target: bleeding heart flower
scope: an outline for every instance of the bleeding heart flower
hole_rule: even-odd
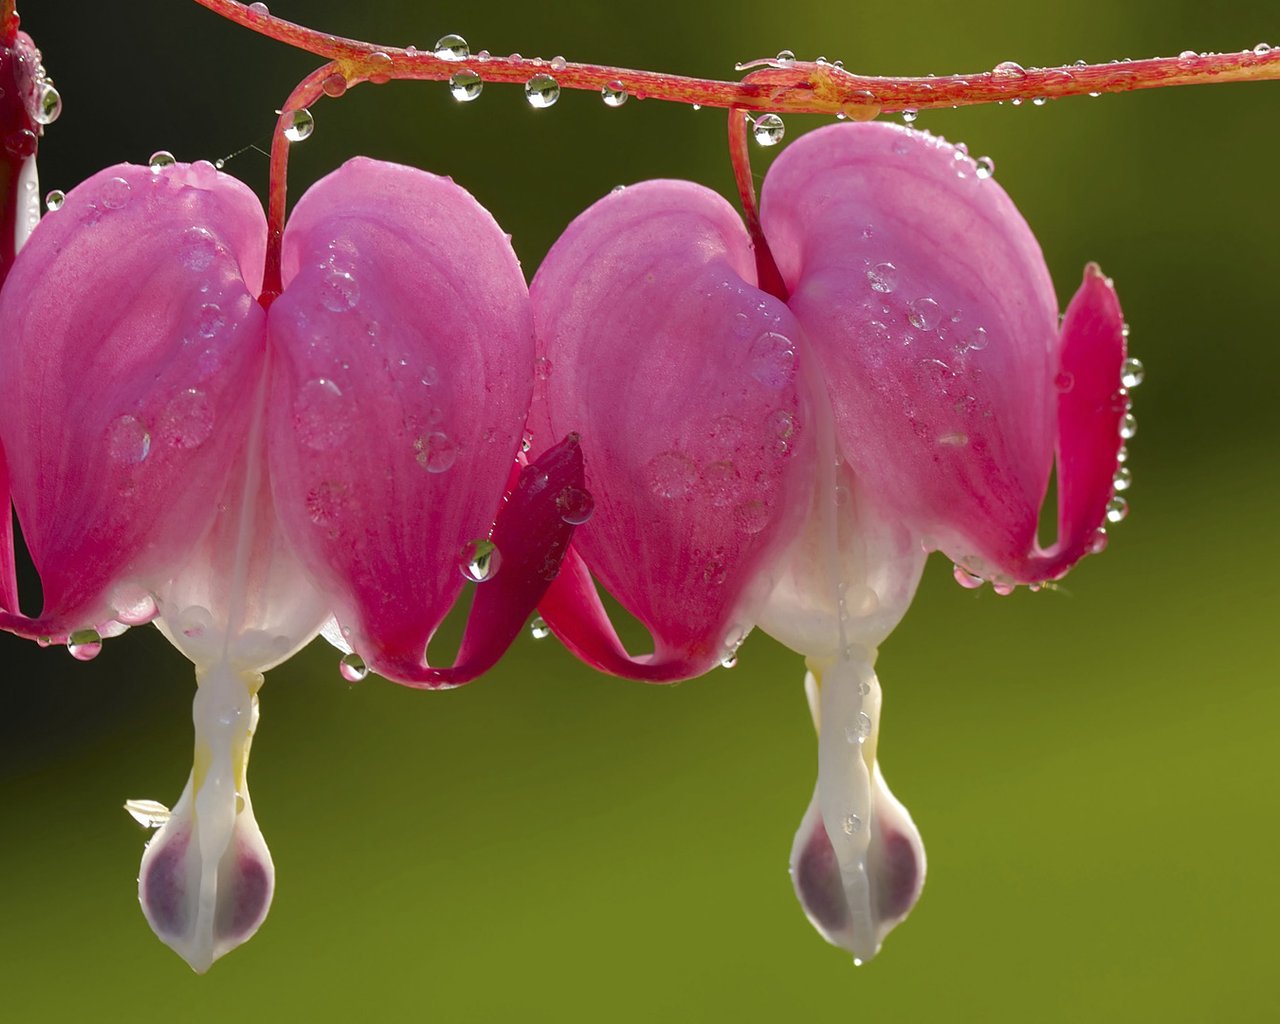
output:
[[[408,168],[359,158],[317,183],[298,203],[282,241],[283,292],[265,308],[260,302],[268,227],[251,190],[208,165],[116,166],[87,180],[41,223],[19,256],[0,296],[0,365],[4,367],[0,427],[8,485],[44,589],[45,611],[35,620],[17,614],[11,545],[4,550],[3,628],[67,643],[79,658],[97,654],[103,637],[150,620],[196,665],[195,750],[192,776],[172,813],[148,800],[133,804],[136,815],[162,828],[144,853],[139,882],[141,904],[155,932],[199,971],[253,934],[269,909],[275,875],[250,802],[246,773],[263,674],[324,630],[350,654],[343,662],[349,679],[373,670],[410,685],[436,688],[466,682],[492,665],[519,631],[558,567],[573,528],[563,513],[564,494],[582,494],[582,462],[575,437],[548,450],[534,467],[516,465],[530,399],[534,346],[527,288],[509,242],[487,211],[452,181]],[[467,581],[481,581],[455,666],[431,669],[423,652]]]
[[[1117,468],[1128,398],[1120,384],[1124,345],[1122,316],[1111,284],[1091,265],[1063,321],[1038,244],[1006,193],[961,150],[923,133],[883,124],[835,125],[809,134],[778,158],[765,180],[761,222],[784,285],[775,296],[757,286],[757,255],[738,216],[720,196],[691,182],[650,181],[607,196],[577,219],[553,248],[531,286],[540,360],[554,369],[535,393],[531,423],[540,444],[571,428],[582,431],[595,516],[578,532],[563,571],[539,607],[551,628],[585,661],[609,672],[657,681],[690,677],[731,658],[753,623],[807,657],[810,705],[820,732],[818,785],[793,847],[792,874],[803,907],[823,936],[865,961],[914,904],[924,883],[925,854],[911,817],[887,789],[876,761],[881,693],[873,667],[877,648],[904,614],[920,578],[926,551],[940,548],[961,566],[964,580],[994,580],[1001,590],[1058,578],[1099,543]],[[599,601],[592,575],[653,634],[654,653],[634,658],[623,648]],[[1056,455],[1060,535],[1047,550],[1037,545],[1037,523]]]

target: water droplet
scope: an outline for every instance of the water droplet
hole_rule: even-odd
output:
[[[942,318],[942,309],[937,301],[929,297],[924,297],[913,300],[908,303],[908,320],[917,330],[930,331],[937,327]]]
[[[533,107],[537,109],[549,108],[556,103],[560,95],[560,88],[556,80],[548,74],[538,74],[529,79],[526,83],[524,88],[527,101]]]
[[[318,378],[307,382],[300,390],[295,402],[295,427],[300,438],[307,447],[319,451],[331,450],[338,447],[346,441],[350,429],[348,401],[336,383],[326,378]]]
[[[618,108],[626,102],[629,96],[622,82],[615,80],[604,85],[601,90],[602,99],[606,106]]]
[[[1074,388],[1075,379],[1073,374],[1067,371],[1061,371],[1055,375],[1054,381],[1054,385],[1057,390],[1062,393],[1070,392]]]
[[[369,670],[363,658],[359,655],[353,652],[345,655],[339,661],[339,671],[343,679],[351,683],[361,682],[367,677]]]
[[[751,344],[748,354],[748,369],[754,379],[767,387],[775,390],[786,387],[794,378],[796,371],[794,343],[784,335],[774,332],[765,332]]]
[[[1257,56],[1264,56],[1270,53],[1272,49],[1272,45],[1265,43],[1259,43],[1253,48],[1252,52]]]
[[[969,441],[968,435],[962,432],[951,432],[939,436],[937,440],[940,445],[951,447],[964,447],[968,445]]]
[[[1014,584],[1006,582],[993,582],[993,590],[998,596],[1005,597],[1012,595],[1017,587]]]
[[[338,519],[346,500],[347,488],[336,481],[323,481],[311,489],[306,496],[305,501],[309,517],[316,525],[326,525]]]
[[[736,529],[741,533],[747,535],[754,535],[760,533],[768,523],[769,519],[768,508],[759,500],[748,500],[737,505],[734,510],[734,521]]]
[[[897,269],[893,263],[883,262],[875,265],[867,270],[866,276],[872,290],[884,294],[893,293],[897,283]]]
[[[62,112],[62,101],[57,89],[49,81],[41,81],[35,90],[35,108],[32,112],[32,118],[38,125],[49,125],[56,121]]]
[[[259,1],[251,3],[248,8],[249,12],[260,17],[266,17],[269,13],[268,4]]]
[[[442,473],[450,469],[457,461],[458,449],[456,443],[446,434],[440,431],[435,431],[414,439],[415,460],[430,473]]]
[[[1013,80],[1018,80],[1026,78],[1026,71],[1021,65],[1014,61],[1005,61],[996,65],[993,71],[993,75],[998,78]]]
[[[1113,487],[1115,491],[1120,492],[1126,491],[1132,486],[1132,472],[1128,467],[1121,465],[1117,469],[1113,477]]]
[[[170,151],[160,150],[151,154],[148,161],[148,166],[152,172],[158,173],[176,163],[176,159]]]
[[[778,66],[784,68],[792,66],[795,63],[796,57],[794,52],[788,49],[784,49],[779,51],[775,59]]]
[[[493,578],[501,567],[501,554],[496,545],[489,539],[475,539],[464,545],[459,555],[459,567],[462,573],[467,579],[477,583],[481,583]]]
[[[20,129],[5,136],[4,142],[6,150],[15,156],[24,158],[33,155],[39,143],[36,134],[28,129]]]
[[[781,117],[776,114],[768,113],[755,118],[752,123],[752,134],[756,143],[762,146],[768,147],[776,145],[782,141],[785,135],[785,126]]]
[[[337,72],[326,77],[322,83],[322,89],[325,94],[333,99],[344,95],[348,87],[348,83],[345,75]]]
[[[191,639],[197,639],[204,636],[213,625],[212,615],[207,608],[197,605],[191,605],[182,609],[177,618],[176,627],[180,634]]]
[[[337,313],[345,312],[355,307],[359,301],[360,293],[359,285],[350,274],[334,270],[330,270],[321,281],[319,288],[321,302],[325,309]]]
[[[594,511],[594,499],[588,491],[570,486],[561,491],[556,498],[556,505],[564,522],[571,525],[582,525],[590,519]]]
[[[208,268],[217,254],[217,243],[211,232],[204,227],[192,227],[183,232],[179,255],[180,262],[189,270],[199,272]]]
[[[217,303],[208,303],[201,306],[197,314],[195,323],[197,331],[203,338],[212,338],[221,332],[226,325],[226,319]]]
[[[846,727],[846,738],[849,743],[861,743],[870,737],[872,729],[872,723],[869,715],[865,712],[860,711],[856,716],[853,723]]]
[[[904,123],[908,125],[912,124],[917,120],[918,114],[917,110],[908,108],[901,111],[901,117]]]
[[[79,661],[89,661],[98,656],[102,649],[102,639],[97,630],[92,628],[73,631],[68,637],[67,646],[69,653]]]
[[[470,57],[470,51],[468,43],[460,36],[456,34],[447,34],[438,39],[433,49],[434,56],[440,60],[451,61],[464,61]]]
[[[368,79],[371,84],[385,84],[390,81],[393,61],[390,55],[383,51],[375,51],[368,56],[367,61],[371,68]]]
[[[976,176],[980,179],[987,179],[993,177],[995,172],[994,160],[989,156],[982,156],[977,159]]]
[[[553,366],[551,360],[544,356],[538,356],[534,362],[534,376],[536,381],[545,381],[549,380],[552,374]]]
[[[1121,522],[1127,517],[1129,510],[1128,503],[1124,498],[1117,495],[1112,497],[1109,501],[1106,508],[1106,518],[1108,522],[1113,524]]]
[[[953,572],[954,578],[958,584],[966,589],[976,589],[981,587],[985,581],[979,576],[970,572],[958,563],[954,565]]]
[[[1125,388],[1134,388],[1142,384],[1145,378],[1145,369],[1143,364],[1139,359],[1131,357],[1125,360],[1122,366],[1121,383]]]
[[[1125,413],[1120,422],[1119,431],[1119,435],[1122,439],[1127,440],[1131,439],[1136,435],[1137,429],[1136,417],[1131,413]]]
[[[681,498],[688,494],[697,477],[696,467],[692,460],[682,453],[673,450],[658,454],[647,464],[647,474],[651,492],[660,498],[673,499]]]
[[[706,491],[713,507],[722,508],[731,505],[742,496],[744,485],[741,475],[733,461],[723,460],[708,465],[703,475],[703,480]]]
[[[65,193],[61,190],[55,189],[46,194],[45,201],[47,209],[51,212],[55,211],[61,208],[65,201]]]
[[[482,93],[484,84],[479,73],[469,69],[463,69],[450,76],[448,84],[452,97],[459,102],[470,102],[478,98]]]
[[[294,143],[302,141],[310,137],[314,130],[314,119],[309,110],[303,108],[291,112],[288,116],[283,134],[289,142]]]
[[[860,832],[863,826],[863,820],[857,815],[852,813],[847,815],[843,823],[842,828],[846,835],[852,836]]]
[[[535,615],[530,624],[529,628],[531,636],[535,640],[541,640],[546,639],[550,635],[552,631],[543,618],[539,615]]]
[[[103,183],[100,199],[102,206],[107,209],[116,210],[123,208],[129,202],[131,191],[129,183],[123,177],[112,177]]]
[[[207,396],[199,389],[189,388],[179,392],[168,402],[158,418],[156,429],[157,439],[166,446],[186,450],[195,449],[205,442],[212,432],[214,424],[214,408]]]
[[[158,611],[155,599],[150,593],[130,586],[122,586],[113,593],[111,602],[116,614],[117,621],[129,627],[147,623],[156,617]]]
[[[552,70],[558,72],[564,71],[567,66],[567,61],[562,55],[558,55],[550,60],[549,65]]]
[[[151,446],[151,437],[144,424],[134,416],[125,415],[116,419],[110,426],[107,433],[107,453],[113,462],[127,465],[140,463],[148,456]]]

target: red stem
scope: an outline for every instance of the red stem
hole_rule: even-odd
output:
[[[856,75],[828,63],[768,61],[740,82],[710,80],[600,65],[568,63],[554,68],[546,60],[511,57],[472,58],[463,62],[444,60],[431,53],[371,44],[323,33],[268,15],[258,15],[234,0],[195,0],[199,4],[249,29],[338,63],[352,84],[369,78],[445,80],[464,66],[482,75],[485,81],[522,84],[536,73],[552,73],[562,88],[598,91],[617,82],[633,97],[756,111],[831,114],[866,120],[885,112],[1107,93],[1171,86],[1280,79],[1280,46],[1232,53],[1182,56],[1105,64],[1023,69],[1012,63],[972,74],[935,77],[872,77]]]
[[[0,0],[0,45],[7,47],[12,46],[16,38],[19,29],[20,19],[16,11],[16,0]]]
[[[728,136],[730,157],[747,227],[756,257],[758,287],[786,303],[788,296],[786,285],[773,257],[760,223],[759,211],[749,155],[748,133],[752,124],[751,116],[743,110],[730,109],[728,121]]]

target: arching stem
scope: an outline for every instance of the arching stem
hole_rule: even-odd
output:
[[[751,116],[745,111],[730,109],[728,121],[728,137],[730,157],[747,227],[756,257],[758,287],[784,302],[788,299],[788,292],[761,227],[756,193],[750,161],[747,137],[752,124]]]
[[[866,120],[882,113],[1120,92],[1161,87],[1280,79],[1280,47],[1265,46],[1224,54],[1195,54],[1112,63],[1024,69],[1010,62],[980,72],[936,77],[872,77],[853,74],[834,64],[770,59],[739,66],[739,71],[757,67],[740,82],[711,80],[602,65],[549,61],[516,57],[473,57],[464,61],[448,60],[413,49],[376,45],[319,32],[267,14],[258,14],[234,0],[195,0],[199,4],[251,30],[344,65],[349,73],[374,55],[378,80],[407,79],[445,80],[464,67],[479,74],[487,82],[525,83],[533,74],[552,73],[561,88],[595,91],[619,85],[637,99],[657,99],[703,106],[783,113],[817,113]]]

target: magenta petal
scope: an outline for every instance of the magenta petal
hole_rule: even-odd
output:
[[[488,537],[523,430],[531,391],[533,340],[527,290],[509,241],[487,211],[452,181],[405,167],[356,158],[315,185],[297,204],[283,239],[284,291],[269,311],[273,379],[268,426],[270,467],[276,508],[286,532],[317,584],[331,595],[336,617],[350,630],[350,643],[370,664],[419,665],[429,639],[465,584],[458,560],[465,544]]]
[[[1113,483],[1121,441],[1120,426],[1129,404],[1126,395],[1119,389],[1125,346],[1123,315],[1112,283],[1094,263],[1085,268],[1083,282],[1069,305],[1062,324],[1058,380],[1058,451],[1059,534],[1051,550],[1032,560],[1025,574],[1031,578],[1056,577],[1093,549],[1114,491]]]
[[[993,179],[978,178],[976,166],[962,151],[926,134],[879,123],[821,128],[793,144],[774,164],[764,184],[762,216],[765,233],[792,293],[790,303],[823,365],[843,453],[858,477],[914,529],[956,558],[1000,569],[1023,562],[1034,545],[1037,518],[1052,462],[1057,310],[1053,288],[1037,243],[1010,199]]]
[[[18,257],[0,299],[0,359],[8,373],[5,400],[0,406],[0,428],[15,506],[46,594],[43,631],[57,634],[110,618],[114,584],[152,586],[165,567],[178,564],[210,520],[231,463],[244,444],[248,426],[245,396],[253,394],[262,369],[263,313],[254,300],[261,273],[266,225],[258,202],[246,187],[207,166],[176,165],[158,173],[124,164],[97,174],[68,194],[63,207],[43,220]]]
[[[581,433],[594,515],[575,534],[574,547],[601,582],[654,635],[655,653],[633,669],[624,661],[588,583],[577,568],[557,590],[551,621],[575,650],[609,652],[599,667],[651,678],[657,666],[678,666],[682,676],[704,671],[726,657],[726,639],[751,623],[745,612],[761,570],[808,504],[800,477],[811,465],[801,391],[799,327],[787,307],[755,287],[754,262],[746,232],[732,208],[719,195],[689,182],[646,182],[605,197],[573,222],[548,255],[531,286],[539,346],[538,380],[531,423],[538,446],[573,429]]]

